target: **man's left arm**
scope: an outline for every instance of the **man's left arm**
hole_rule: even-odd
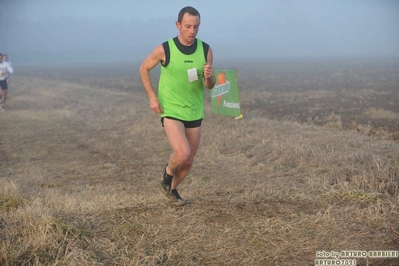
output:
[[[11,64],[7,63],[6,67],[8,74],[9,75],[14,73],[14,71]]]
[[[213,62],[213,53],[211,48],[210,46],[208,51],[207,58],[207,62],[204,67],[204,85],[208,90],[212,89],[215,85],[216,79],[215,81],[214,71],[212,66]]]

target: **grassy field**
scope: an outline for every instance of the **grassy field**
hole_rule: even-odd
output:
[[[158,188],[162,169],[171,151],[157,115],[152,112],[137,74],[137,66],[127,66],[123,69],[84,68],[80,69],[21,70],[12,77],[6,111],[0,114],[0,265],[313,265],[318,251],[377,250],[399,250],[399,142],[326,124],[320,125],[291,119],[267,116],[273,103],[280,109],[288,105],[278,105],[276,94],[259,90],[263,73],[242,70],[244,119],[238,120],[212,114],[208,96],[206,102],[206,116],[203,124],[201,145],[192,171],[180,187],[180,194],[193,202],[183,207],[173,206]],[[356,258],[357,265],[399,265],[399,258],[368,258]],[[288,76],[268,72],[270,84],[285,84]],[[319,95],[335,96],[325,87],[322,78]],[[397,87],[396,76],[381,81]],[[343,86],[352,86],[343,79]],[[309,89],[301,92],[316,94]],[[285,94],[291,97],[293,89]]]

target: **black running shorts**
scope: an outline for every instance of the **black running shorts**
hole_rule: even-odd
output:
[[[7,80],[0,80],[0,88],[3,90],[7,90],[8,89]]]
[[[163,128],[164,126],[164,118],[166,118],[182,122],[185,128],[193,128],[200,127],[202,123],[202,119],[191,121],[186,121],[178,119],[173,117],[168,117],[169,116],[165,117],[161,117],[161,121]]]

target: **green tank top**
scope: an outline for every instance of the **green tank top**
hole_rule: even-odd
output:
[[[170,59],[167,67],[161,66],[161,71],[158,89],[158,98],[164,111],[161,115],[161,117],[171,117],[186,121],[192,121],[202,119],[204,116],[204,94],[203,75],[204,65],[206,61],[204,54],[203,45],[201,40],[197,39],[197,47],[195,52],[189,55],[183,54],[178,48],[172,39],[168,39],[168,43],[170,50]]]

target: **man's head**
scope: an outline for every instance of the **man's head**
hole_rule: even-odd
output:
[[[189,6],[182,8],[178,15],[178,21],[176,22],[176,26],[178,29],[180,33],[179,38],[183,45],[190,45],[194,43],[197,34],[199,29],[200,21],[200,15],[198,11],[194,8],[190,6]]]
[[[195,8],[190,6],[185,6],[187,7],[182,8],[179,13],[178,15],[178,19],[177,21],[181,23],[183,19],[184,14],[187,13],[192,16],[198,16],[198,17],[200,21],[200,14]]]

